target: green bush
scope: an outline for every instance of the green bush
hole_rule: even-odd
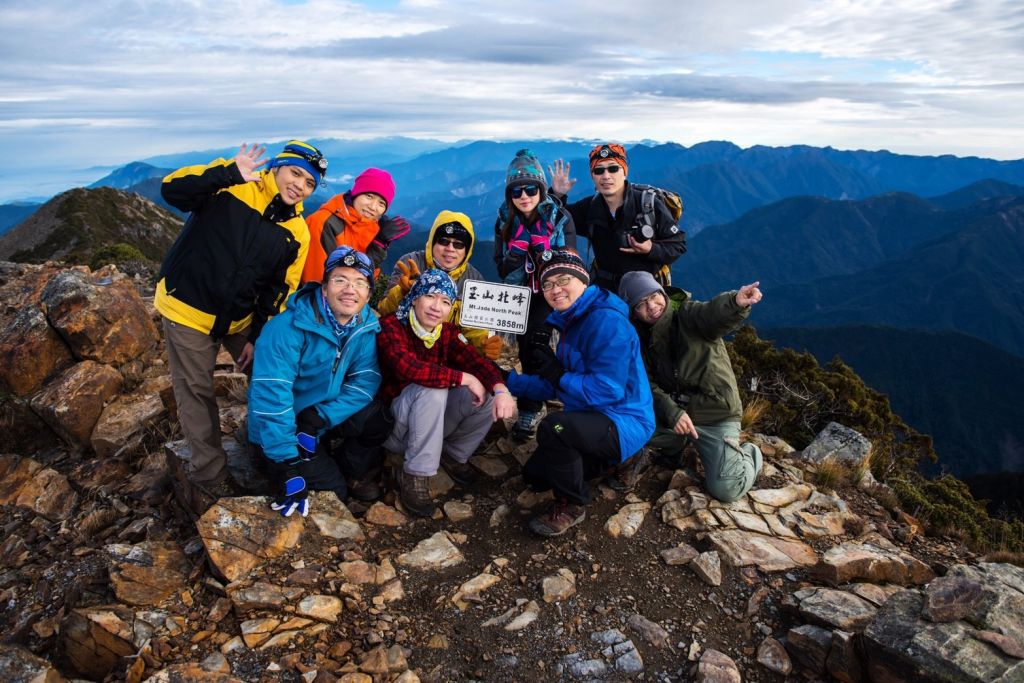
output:
[[[770,343],[760,339],[752,327],[746,326],[738,330],[729,348],[744,404],[760,399],[769,403],[757,421],[765,432],[780,436],[796,448],[805,448],[828,423],[834,421],[856,430],[873,442],[871,470],[877,479],[891,486],[902,508],[922,520],[932,532],[958,537],[977,549],[1024,551],[1024,523],[1020,520],[1006,521],[990,517],[983,501],[976,500],[965,483],[949,475],[927,480],[918,470],[920,464],[937,461],[931,438],[915,431],[893,412],[886,396],[868,387],[853,370],[837,357],[822,368],[811,354],[776,348]]]

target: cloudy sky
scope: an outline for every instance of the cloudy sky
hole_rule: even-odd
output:
[[[887,149],[903,153],[975,155],[1006,159],[1024,157],[1024,3],[929,0],[764,0],[711,3],[686,0],[564,1],[318,0],[39,1],[2,4],[0,18],[0,147],[5,151],[0,200],[48,194],[73,177],[98,179],[97,169],[156,154],[291,137],[361,138],[400,135],[456,140],[570,137],[671,141],[687,145],[706,140],[729,140],[742,146],[802,143],[846,149]]]

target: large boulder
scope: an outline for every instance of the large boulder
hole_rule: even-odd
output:
[[[20,312],[0,326],[0,382],[12,393],[18,396],[28,396],[43,386],[44,382],[58,372],[75,362],[70,349],[57,332],[51,327],[42,311],[36,306],[31,305],[23,307]]]
[[[818,464],[828,461],[837,461],[854,469],[866,469],[870,461],[872,445],[868,439],[856,431],[835,422],[830,422],[802,452],[799,456],[805,461]]]
[[[1007,682],[1024,680],[1024,660],[1007,653],[1006,644],[1024,644],[1024,569],[1009,564],[981,564],[977,566],[956,565],[946,577],[960,577],[980,587],[980,592],[968,602],[962,620],[936,622],[929,619],[927,589],[910,589],[894,594],[880,609],[863,634],[870,680],[920,682],[929,681],[955,683]]]
[[[111,366],[88,360],[72,366],[33,397],[31,401],[32,408],[53,430],[74,448],[88,443],[106,401],[119,392],[123,381],[122,375]]]
[[[18,646],[0,644],[0,680],[9,682],[40,683],[60,683],[65,680],[56,669],[47,661]]]
[[[187,576],[190,568],[184,554],[174,541],[147,541],[136,545],[116,544],[107,545],[106,549],[113,559],[109,573],[111,583],[118,600],[135,606],[157,606],[185,589]]]
[[[77,358],[111,364],[120,365],[139,356],[153,346],[158,338],[156,328],[132,282],[126,278],[114,279],[71,270],[56,274],[45,287],[41,296],[50,323],[66,341]]]
[[[927,582],[934,578],[934,573],[928,565],[879,537],[874,537],[868,542],[847,542],[828,550],[821,558],[821,563],[814,569],[820,578],[834,586],[860,580],[878,583],[893,583],[901,585],[919,585]]]
[[[298,544],[304,527],[303,519],[299,514],[284,518],[280,513],[270,509],[270,500],[264,497],[239,497],[235,498],[222,498],[209,508],[197,522],[197,528],[207,553],[211,566],[216,574],[230,581],[236,581],[246,577],[254,569],[269,559],[277,557]]]
[[[65,477],[53,469],[47,468],[34,460],[10,454],[0,456],[0,504],[14,504],[28,509],[52,521],[66,520],[71,514],[78,501],[78,494],[73,490]]]
[[[124,395],[117,398],[104,408],[91,434],[90,441],[95,454],[101,458],[109,456],[125,446],[140,443],[146,430],[167,414],[159,395],[152,395]]]

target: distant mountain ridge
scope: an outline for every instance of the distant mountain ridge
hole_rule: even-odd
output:
[[[809,351],[824,365],[838,354],[869,386],[887,394],[896,413],[914,428],[933,437],[941,465],[959,477],[983,473],[1024,472],[1024,401],[1019,399],[1020,387],[1024,385],[1024,358],[1007,353],[980,340],[960,333],[894,329],[890,327],[846,325],[832,328],[758,328],[758,334],[779,346]]]

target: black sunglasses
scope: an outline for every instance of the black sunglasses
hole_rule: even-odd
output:
[[[454,249],[459,250],[466,249],[466,244],[459,240],[453,238],[445,237],[440,237],[436,239],[436,244],[440,244],[442,246],[452,246]]]
[[[593,175],[602,175],[606,172],[613,174],[619,172],[622,168],[621,166],[612,164],[614,165],[602,166],[596,166],[592,171]]]
[[[513,199],[521,198],[524,193],[529,197],[533,197],[538,195],[540,191],[539,185],[522,185],[514,187],[510,190],[510,194]]]

